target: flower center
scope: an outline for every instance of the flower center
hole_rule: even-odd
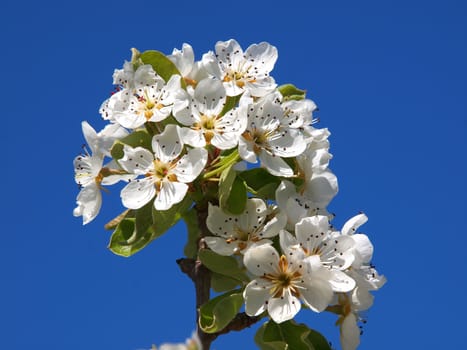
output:
[[[279,270],[278,274],[266,274],[261,277],[271,282],[273,286],[271,289],[271,295],[275,298],[283,297],[286,290],[289,290],[294,296],[298,297],[300,296],[299,289],[297,285],[297,282],[301,281],[302,276],[300,272],[296,270],[289,269],[289,264],[286,257],[283,254],[280,258],[278,266]]]

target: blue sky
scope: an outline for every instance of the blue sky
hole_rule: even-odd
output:
[[[194,328],[194,298],[191,282],[179,272],[174,260],[182,256],[185,238],[184,225],[180,225],[129,260],[114,255],[106,248],[110,235],[102,226],[122,209],[117,189],[105,197],[100,217],[85,227],[72,215],[77,189],[73,179],[72,159],[82,150],[81,120],[87,120],[97,128],[103,126],[97,110],[112,89],[112,72],[130,57],[130,48],[154,49],[169,53],[187,41],[199,55],[214,48],[216,41],[236,38],[243,47],[266,40],[277,47],[280,53],[273,74],[278,84],[290,82],[305,89],[319,107],[320,126],[331,129],[332,169],[339,179],[340,191],[329,207],[336,215],[337,227],[362,209],[370,218],[363,228],[375,245],[374,264],[389,279],[369,311],[360,349],[458,349],[463,347],[467,256],[464,250],[467,243],[465,228],[467,163],[467,7],[463,1],[301,1],[273,3],[241,0],[219,7],[221,2],[205,1],[158,2],[154,1],[82,1],[70,3],[49,1],[3,1],[0,6],[1,90],[4,154],[2,224],[0,343],[2,349],[88,350],[93,349],[132,350],[150,348],[152,343],[184,341]],[[320,331],[337,346],[338,333],[333,315],[317,315],[302,310],[299,319]],[[253,349],[254,330],[224,336],[214,343],[214,350]]]

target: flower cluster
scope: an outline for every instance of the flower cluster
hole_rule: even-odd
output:
[[[100,108],[101,117],[109,123],[98,133],[86,122],[81,123],[88,149],[74,160],[75,180],[80,187],[74,216],[82,216],[85,225],[97,216],[101,207],[103,186],[126,182],[120,193],[123,206],[127,209],[111,227],[116,229],[115,234],[121,234],[125,220],[134,224],[136,241],[141,234],[142,216],[149,214],[154,222],[143,227],[153,237],[134,249],[139,249],[156,237],[154,225],[170,227],[174,222],[161,222],[157,214],[173,210],[180,217],[190,210],[205,211],[207,234],[200,233],[199,237],[211,251],[221,256],[232,257],[248,271],[249,281],[241,287],[246,314],[250,316],[268,315],[277,324],[293,319],[303,305],[316,312],[329,311],[338,314],[343,349],[355,349],[359,343],[359,312],[368,309],[374,300],[371,292],[379,289],[385,282],[372,265],[373,247],[368,237],[356,231],[368,219],[363,212],[347,221],[340,231],[331,225],[333,217],[326,208],[338,191],[337,178],[329,168],[329,131],[325,128],[316,128],[316,104],[305,96],[305,92],[290,84],[278,86],[271,74],[278,56],[276,47],[264,42],[250,46],[244,51],[234,39],[215,44],[215,50],[204,54],[198,62],[189,44],[167,56],[155,51],[140,52],[134,49],[132,59],[114,72],[113,81],[116,89]]]

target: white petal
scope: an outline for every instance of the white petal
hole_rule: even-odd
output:
[[[206,224],[210,232],[216,235],[221,237],[228,238],[234,234],[233,224],[238,220],[238,216],[229,215],[225,214],[222,209],[209,203],[208,212],[208,218],[207,216]]]
[[[333,292],[330,283],[320,278],[315,278],[312,276],[304,285],[305,289],[299,289],[303,300],[313,311],[317,312],[321,312],[328,306],[331,301],[333,296]]]
[[[236,242],[227,242],[224,238],[208,236],[204,238],[205,241],[209,248],[215,252],[220,255],[227,256],[233,255],[235,250],[237,246]]]
[[[146,117],[145,119],[144,114],[136,114],[129,111],[118,111],[113,114],[113,118],[114,117],[116,122],[125,128],[130,129],[135,129],[141,126],[146,122]]]
[[[195,130],[188,128],[182,127],[179,131],[180,137],[184,144],[187,144],[193,147],[203,147],[206,145],[206,141],[203,133],[202,130]]]
[[[257,276],[263,276],[264,273],[276,274],[278,271],[279,256],[275,248],[267,244],[256,246],[248,249],[244,256],[244,264],[250,272]]]
[[[276,61],[278,57],[278,53],[276,47],[273,46],[266,42],[262,42],[258,44],[253,44],[246,49],[245,55],[248,58],[255,58],[255,66],[262,72],[269,73],[273,68]]]
[[[144,175],[150,170],[154,168],[153,164],[154,156],[151,152],[146,149],[142,147],[136,147],[134,148],[124,144],[123,152],[124,150],[124,156],[119,162],[122,167],[127,171],[132,174]]]
[[[171,124],[167,125],[162,133],[158,135],[154,135],[152,141],[152,147],[157,159],[167,163],[179,156],[182,150],[183,145],[179,138],[178,126]]]
[[[278,212],[275,216],[268,221],[264,226],[263,230],[260,235],[262,237],[267,238],[276,236],[285,226],[287,222],[287,217],[284,212]]]
[[[225,102],[226,94],[223,85],[220,81],[211,78],[207,78],[199,82],[195,89],[194,97],[200,105],[200,112],[204,114],[217,116],[221,112],[224,106]]]
[[[319,246],[324,239],[328,237],[329,226],[329,222],[327,217],[322,215],[315,215],[315,216],[303,218],[300,222],[295,225],[295,231],[298,241],[304,245],[307,249],[312,250],[312,248]]]
[[[355,248],[358,254],[358,258],[357,259],[359,264],[369,263],[371,261],[374,249],[372,244],[368,237],[364,234],[354,234],[351,236],[355,242]]]
[[[286,291],[283,297],[277,298],[273,298],[269,299],[268,306],[268,312],[272,319],[277,323],[281,323],[291,319],[298,313],[301,307],[301,304],[298,298],[292,296],[290,292]]]
[[[352,291],[351,299],[352,299],[353,308],[356,310],[360,311],[369,309],[373,304],[374,298],[374,297],[366,288],[362,288],[359,286]]]
[[[255,279],[250,282],[246,287],[243,294],[245,301],[245,312],[250,316],[256,316],[260,314],[265,311],[266,307],[266,303],[270,297],[270,292],[271,284],[264,280],[260,279]]]
[[[96,183],[95,183],[81,189],[81,190],[76,199],[77,206],[73,211],[74,216],[83,216],[83,225],[87,224],[93,220],[96,217],[100,210],[102,202],[101,192]]]
[[[261,161],[261,165],[265,167],[272,175],[283,177],[289,177],[293,176],[293,171],[290,167],[282,158],[272,155],[268,152],[263,150],[259,155],[260,161]]]
[[[300,248],[299,244],[297,240],[292,234],[285,230],[281,230],[279,236],[280,240],[280,244],[282,251],[286,254],[287,254],[292,250],[296,250]]]
[[[270,145],[274,154],[281,157],[292,157],[297,156],[301,154],[305,151],[306,147],[306,143],[304,139],[302,134],[297,130],[293,129],[289,129],[279,133],[275,134],[275,136],[270,139],[269,142]]]
[[[329,282],[334,292],[348,292],[355,288],[356,283],[355,280],[348,276],[345,272],[332,269],[334,270],[328,270],[329,274],[330,272],[330,277]]]
[[[239,140],[239,145],[238,149],[240,157],[244,160],[250,163],[256,163],[257,159],[255,154],[253,150],[253,145],[252,143],[247,141],[242,137],[240,137]]]
[[[343,235],[351,235],[355,233],[361,225],[362,225],[368,221],[368,217],[364,214],[362,213],[353,217],[346,222],[343,227],[341,231]]]
[[[147,178],[137,179],[132,181],[122,189],[121,194],[122,203],[126,207],[130,209],[138,209],[142,207],[150,201],[154,196],[156,192],[152,177],[145,177]]]
[[[244,232],[250,232],[260,226],[264,222],[267,212],[266,214],[267,207],[263,200],[256,198],[252,198],[247,200],[246,207],[244,213],[238,217],[239,221],[238,222],[238,227]]]
[[[98,152],[97,146],[98,142],[98,136],[96,132],[92,126],[86,121],[82,121],[82,131],[85,138],[86,142],[89,146],[90,147],[93,154]]]
[[[340,333],[340,339],[342,350],[356,350],[360,342],[360,330],[357,324],[357,320],[355,314],[349,313],[343,320],[341,324]]]
[[[334,198],[338,191],[338,187],[337,178],[331,171],[327,170],[327,171],[319,173],[313,173],[311,179],[305,181],[305,187],[304,196],[312,201],[317,207],[322,209],[326,207],[333,198]]]
[[[203,169],[206,164],[207,160],[208,154],[207,150],[203,148],[196,148],[192,149],[178,161],[176,167],[173,171],[177,176],[179,182],[189,183],[196,179]]]
[[[184,198],[188,189],[188,185],[182,183],[176,182],[164,181],[161,183],[161,187],[157,195],[154,204],[155,209],[160,210],[166,210],[170,208],[175,204],[181,202]]]

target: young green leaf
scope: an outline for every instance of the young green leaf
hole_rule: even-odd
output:
[[[208,249],[200,249],[198,256],[200,260],[208,269],[212,271],[231,278],[244,282],[250,281],[245,272],[241,270],[237,261],[234,257],[230,256],[222,256]]]
[[[118,225],[112,235],[108,248],[114,253],[121,256],[125,257],[129,257],[143,248],[151,241],[151,233],[137,234],[135,227],[135,218],[124,218]]]
[[[331,349],[328,343],[322,335],[303,324],[298,324],[292,320],[280,324],[270,321],[266,322],[258,331],[255,337],[256,344],[263,350],[283,350],[287,349],[302,350],[331,350]]]
[[[132,147],[142,147],[149,150],[152,150],[151,143],[151,137],[145,129],[139,129],[130,134],[123,138],[115,142],[110,151],[113,158],[117,160],[122,158],[124,156],[123,149],[124,144],[128,145]]]
[[[225,292],[231,290],[239,286],[242,283],[237,280],[224,275],[219,274],[214,272],[211,272],[211,287],[216,293]]]
[[[275,191],[281,182],[281,178],[271,175],[265,168],[254,168],[239,173],[238,176],[247,184],[248,190],[252,192],[256,195],[265,199],[275,199]]]
[[[197,215],[196,209],[192,208],[183,215],[183,219],[186,225],[187,229],[187,242],[184,248],[184,253],[186,257],[191,258],[196,258],[198,250],[199,229]]]
[[[199,325],[202,330],[207,333],[214,333],[219,331],[226,327],[235,316],[236,316],[243,304],[243,297],[241,291],[235,290],[237,291],[231,291],[212,299],[205,304],[201,306],[200,310]]]
[[[224,170],[220,176],[219,187],[219,200],[220,206],[223,210],[228,212],[232,214],[238,215],[242,213],[245,209],[247,197],[247,193],[246,186],[243,180],[237,177],[237,173],[232,165]]]
[[[142,61],[142,62],[146,64],[150,64],[157,73],[167,82],[171,76],[176,74],[181,75],[175,64],[162,53],[158,51],[153,50],[149,50],[142,53],[139,57]],[[183,89],[187,86],[182,78],[181,82]]]
[[[305,98],[306,96],[306,90],[303,90],[299,89],[292,84],[285,84],[278,87],[279,92],[282,94],[283,98],[284,101],[289,100],[301,100]]]

